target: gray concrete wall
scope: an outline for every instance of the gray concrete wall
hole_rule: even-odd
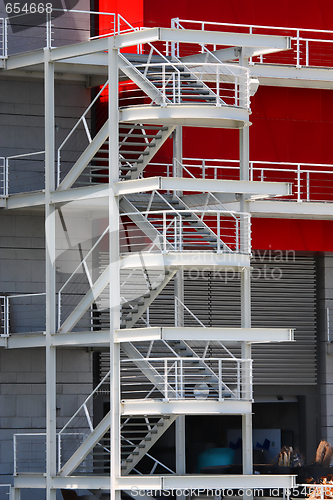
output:
[[[10,78],[2,75],[0,82],[1,105],[0,112],[0,157],[7,157],[35,152],[44,151],[44,84],[41,78],[32,78],[27,75],[25,78]],[[56,128],[55,132],[56,148],[60,145],[90,103],[90,90],[85,87],[85,82],[69,81],[55,81],[55,118]],[[9,193],[25,192],[43,189],[45,185],[44,164],[44,155],[9,160]],[[63,151],[64,169],[68,170],[87,145],[86,134],[81,126]]]
[[[13,16],[5,11],[5,2],[0,4],[0,18],[9,17],[8,30],[8,55],[39,49],[46,46],[46,14],[26,14]],[[64,14],[54,10],[52,14],[52,47],[56,47],[89,40],[90,30],[90,18],[89,14],[68,12]],[[90,7],[90,0],[78,0],[75,6],[66,2],[64,4],[59,0],[52,0],[53,9],[63,9],[63,5],[70,7],[74,7],[74,10],[89,11]],[[43,5],[48,4],[45,1]]]
[[[0,484],[12,483],[13,463],[13,433],[42,433],[45,429],[45,354],[44,349],[12,350],[0,349]],[[45,292],[45,257],[44,210],[0,211],[0,295],[10,295]],[[2,103],[0,111],[0,156],[10,156],[44,149],[44,93],[42,80],[34,78],[14,79],[5,77],[0,80]],[[83,349],[57,349],[57,427],[61,428],[92,390],[92,368],[91,353]],[[90,92],[82,82],[57,82],[55,87],[56,99],[56,143],[59,145],[89,104]],[[10,299],[11,330],[17,334],[29,331],[40,331],[45,329],[45,297]],[[43,157],[39,157],[39,161],[12,161],[10,173],[10,192],[29,191],[44,188],[44,166]],[[22,497],[28,500],[44,498],[44,491],[27,490]],[[83,145],[76,137],[71,147],[75,155]],[[60,275],[60,281],[65,278]]]

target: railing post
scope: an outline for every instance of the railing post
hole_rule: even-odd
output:
[[[253,181],[253,162],[250,162],[250,181]]]
[[[238,217],[236,215],[236,249],[235,249],[238,254],[240,248],[239,239],[239,222],[240,222]]]
[[[52,45],[51,34],[51,13],[47,12],[46,15],[46,48],[49,49],[50,49]]]
[[[60,181],[61,175],[60,171],[61,157],[61,153],[59,148],[57,151],[57,187],[59,187],[61,180]]]
[[[249,59],[249,65],[253,65],[254,64],[251,56]],[[253,29],[252,26],[249,26],[249,34],[252,34]]]
[[[221,224],[220,217],[221,215],[218,211],[217,213],[217,247],[217,253],[220,254],[221,252],[221,244],[220,227],[220,222]]]
[[[10,325],[9,318],[10,311],[9,308],[9,298],[7,295],[5,298],[5,326],[6,334],[8,337],[10,332],[9,323]]]
[[[9,192],[9,161],[7,157],[5,160],[5,193],[4,193],[6,197],[8,196]]]
[[[240,374],[240,361],[237,360],[237,395],[238,399],[241,399],[240,382],[241,379]]]
[[[311,172],[307,171],[307,201],[310,201],[310,173]]]
[[[9,19],[5,18],[4,23],[4,57],[7,57],[8,53],[8,20]]]
[[[219,393],[219,401],[222,401],[222,360],[220,359],[218,359],[218,375]]]
[[[327,326],[327,342],[328,342],[332,341],[330,339],[330,312],[329,308],[326,308],[326,312]]]
[[[61,324],[61,292],[58,292],[58,331],[60,330]]]
[[[235,81],[234,98],[234,103],[236,107],[238,104],[238,79],[236,75],[235,77]]]
[[[167,212],[163,211],[163,253],[165,253],[167,252],[166,237],[166,213]]]
[[[298,164],[297,169],[297,201],[300,202],[301,202],[301,168],[300,164]]]
[[[162,64],[162,92],[163,102],[163,106],[166,106],[166,90],[165,73],[165,64]]]
[[[176,57],[176,52],[175,48],[176,46],[176,42],[171,42],[171,57],[174,58]],[[176,29],[176,19],[171,19],[171,27],[172,29]]]
[[[58,473],[60,472],[61,468],[61,433],[58,433]]]
[[[309,66],[309,41],[307,38],[306,43],[306,66]]]
[[[182,242],[183,234],[183,230],[182,217],[180,213],[179,218],[180,216],[179,227],[179,251],[182,251],[183,249],[183,240]]]
[[[164,362],[164,396],[167,401],[168,398],[168,384],[167,380],[168,372],[167,359],[165,359]]]
[[[173,92],[172,101],[175,105],[176,103],[176,89],[175,78],[175,74],[173,71],[172,76],[172,86]]]
[[[183,359],[180,359],[180,371],[179,376],[180,374],[180,398],[183,399],[184,397],[184,380],[183,363]]]
[[[175,298],[174,302],[174,306],[175,320],[175,327],[178,327],[178,307],[177,298],[175,295],[174,300]]]
[[[16,434],[14,434],[13,444],[14,450],[14,476],[17,476],[17,455],[16,457],[17,451]]]
[[[296,54],[296,58],[297,62],[296,67],[298,68],[302,67],[300,65],[300,36],[299,30],[297,30],[297,34],[296,49],[297,53]]]
[[[203,158],[202,163],[202,179],[205,179],[205,161]]]
[[[219,66],[217,63],[216,68],[216,106],[221,106],[220,101],[220,92],[219,75]]]

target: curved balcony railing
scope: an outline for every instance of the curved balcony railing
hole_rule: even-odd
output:
[[[249,109],[250,105],[250,82],[248,69],[243,67],[214,63],[205,64],[201,63],[180,63],[164,62],[128,66],[125,70],[133,71],[141,81],[147,85],[150,91],[150,98],[143,95],[136,83],[126,82],[123,88],[123,92],[120,97],[120,107],[139,106],[146,104],[158,104],[162,106],[192,104],[224,106],[232,106]]]
[[[124,382],[122,386],[122,399],[176,399],[186,400],[190,399],[201,400],[214,400],[218,401],[229,400],[252,400],[252,361],[248,360],[232,358],[215,358],[175,357],[151,358],[123,359],[121,363],[121,372]],[[155,383],[151,382],[154,377]],[[138,367],[141,371],[138,374]]]
[[[218,253],[234,253],[251,254],[251,242],[250,215],[245,213],[228,212],[205,210],[206,211],[190,210],[179,211],[173,210],[164,210],[162,211],[154,211],[126,213],[121,215],[120,234],[120,251],[121,255],[137,252],[157,252],[161,253],[195,251],[210,251]]]

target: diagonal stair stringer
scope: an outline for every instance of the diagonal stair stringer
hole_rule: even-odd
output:
[[[150,305],[175,275],[177,271],[173,270],[165,274],[164,280],[155,288],[149,291],[149,297],[143,297],[143,304],[137,306],[137,312],[133,313],[130,312],[128,316],[124,319],[125,323],[122,323],[121,327],[126,328],[132,328],[139,319],[144,313]]]
[[[133,469],[152,447],[160,438],[173,423],[177,419],[177,415],[170,415],[167,420],[163,416],[155,425],[147,435],[139,444],[130,454],[123,462],[122,469],[122,474],[125,475],[129,474]],[[149,436],[150,440],[148,442],[146,437]]]
[[[87,438],[74,453],[64,465],[60,470],[59,475],[63,477],[69,476],[80,464],[82,462],[110,428],[110,411],[101,421]]]

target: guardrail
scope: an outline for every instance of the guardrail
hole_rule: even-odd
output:
[[[151,98],[152,103],[159,99],[158,103],[164,106],[170,105],[199,104],[214,104],[218,106],[234,106],[248,109],[250,105],[250,80],[247,68],[215,63],[206,64],[190,63],[154,63],[131,66],[127,69],[134,69],[152,87],[156,89],[156,99]],[[146,97],[141,95],[136,84],[126,84],[126,92],[120,98],[120,107],[125,107],[145,104]]]
[[[0,500],[11,500],[11,489],[13,487],[9,484],[0,484]]]
[[[6,197],[8,194],[8,175],[6,158],[4,157],[0,157],[0,197]]]
[[[8,297],[6,296],[0,296],[0,335],[1,337],[5,337],[9,336],[9,304]]]
[[[121,372],[126,382],[122,385],[122,399],[135,398],[140,399],[180,399],[213,400],[222,401],[226,399],[239,400],[252,400],[252,360],[228,358],[166,357],[156,358],[121,359]],[[157,381],[155,385],[144,375],[150,371]],[[143,372],[139,374],[135,371],[138,367]]]
[[[46,473],[46,433],[23,433],[21,434],[14,434],[13,438],[14,452],[14,475],[30,473]]]
[[[122,255],[135,252],[156,252],[167,253],[171,251],[179,252],[190,251],[213,251],[219,253],[238,253],[251,254],[251,239],[250,214],[224,211],[198,210],[165,210],[163,211],[148,211],[137,213],[127,213],[120,216],[121,225],[120,234],[120,251]]]
[[[333,202],[333,164],[298,163],[292,162],[254,161],[250,161],[249,179],[255,181],[287,182],[292,184],[292,194],[286,197],[280,197],[277,199],[286,199],[291,201],[306,202]],[[205,179],[226,179],[239,180],[239,160],[221,159],[183,158],[182,165],[178,162],[172,163],[155,163],[151,162],[146,168],[144,173],[146,177],[154,175],[200,178]]]
[[[46,296],[45,291],[41,293],[25,294],[9,295],[0,297],[1,317],[1,336],[8,336],[13,334],[45,332],[46,328],[46,317],[45,306]]]
[[[0,58],[6,58],[7,56],[7,19],[5,18],[0,18]]]
[[[99,392],[109,393],[110,371],[109,371],[93,391],[85,400],[79,408],[58,433],[58,471],[60,471],[62,467],[66,462],[90,434],[94,429],[94,400]],[[96,446],[101,448],[102,454],[106,451],[109,452],[109,442],[107,448],[104,443],[100,443]],[[89,456],[81,467],[87,470],[88,462],[91,465],[92,456]],[[95,466],[96,464],[96,455],[95,457]]]
[[[28,9],[24,11],[19,4],[7,3],[6,10],[8,17],[0,19],[0,58],[5,58],[9,55],[40,49],[57,47],[85,41],[90,39],[106,37],[128,32],[139,31],[141,27],[133,27],[123,16],[114,13],[71,9],[70,10],[53,8],[51,3],[44,4],[40,3],[28,5]],[[138,44],[136,52],[141,53],[142,47]],[[26,36],[26,28],[29,28],[29,36]],[[71,28],[74,24],[78,28],[74,30]]]
[[[250,64],[259,63],[292,65],[298,68],[303,67],[333,67],[333,30],[319,30],[315,29],[257,25],[212,22],[189,20],[174,18],[171,21],[171,27],[178,29],[196,29],[201,30],[233,32],[265,35],[286,36],[291,38],[291,50],[250,58]],[[178,57],[188,55],[189,48],[188,44],[183,44],[175,43],[173,46],[174,55]],[[212,49],[215,50],[220,47],[212,46]]]
[[[103,108],[102,111],[99,105],[99,100],[105,91],[108,85],[108,80],[107,80],[90,104],[78,120],[60,145],[57,150],[57,171],[56,175],[57,179],[57,187],[70,169],[80,156],[84,150],[92,141],[92,136],[90,119],[92,114],[94,115],[98,125],[102,126],[107,119],[107,110]],[[108,149],[105,149],[106,155],[108,155]],[[80,183],[80,176],[77,183]],[[109,161],[107,157],[105,161]]]
[[[38,152],[25,153],[17,155],[13,155],[5,158],[3,184],[4,188],[3,191],[5,196],[18,193],[36,191],[45,189],[45,151],[36,151]],[[0,169],[0,189],[1,187],[1,180],[2,178]]]

